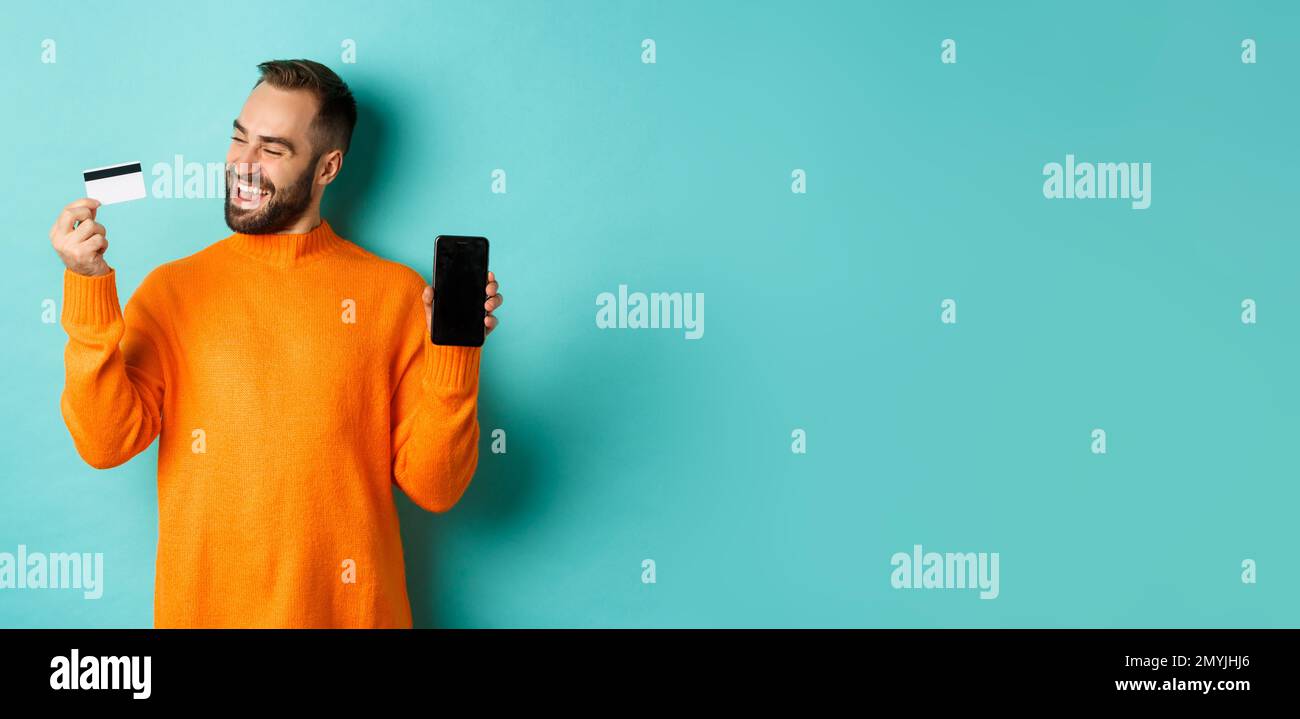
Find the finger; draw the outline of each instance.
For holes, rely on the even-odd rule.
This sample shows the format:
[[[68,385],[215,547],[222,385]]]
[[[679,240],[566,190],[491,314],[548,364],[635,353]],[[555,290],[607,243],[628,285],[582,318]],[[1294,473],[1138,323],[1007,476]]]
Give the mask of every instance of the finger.
[[[82,248],[90,250],[101,254],[108,248],[108,243],[105,237],[100,234],[94,234],[83,243]]]
[[[64,234],[73,231],[79,222],[94,219],[94,214],[88,207],[69,207],[62,211],[56,223],[56,230]]]
[[[433,290],[432,286],[426,286],[422,293],[422,299],[423,303],[427,305],[432,303],[433,295]]]
[[[98,223],[90,220],[81,223],[68,237],[67,242],[69,246],[75,247],[93,235],[98,234],[106,236],[107,233],[106,228]]]
[[[488,275],[489,284],[490,283],[495,282],[495,276],[493,272],[489,270]]]
[[[485,323],[486,331],[490,332],[498,325],[499,321],[496,317],[489,315],[485,317]]]
[[[489,298],[485,303],[485,308],[490,312],[501,306],[503,303],[503,295],[497,294]]]
[[[80,207],[85,207],[91,210],[92,214],[102,204],[98,200],[91,198],[81,198],[68,204],[64,209],[69,210]]]
[[[486,295],[491,296],[497,294],[499,288],[499,284],[494,281],[489,283],[486,287]]]
[[[73,212],[77,219],[95,218],[97,209],[101,205],[100,201],[90,198],[81,198],[70,203],[64,208],[64,212]],[[73,228],[68,227],[69,230]]]
[[[104,226],[92,220],[80,223],[70,238],[71,245],[75,246],[79,243],[83,242],[93,235],[100,235],[106,237],[107,231]]]

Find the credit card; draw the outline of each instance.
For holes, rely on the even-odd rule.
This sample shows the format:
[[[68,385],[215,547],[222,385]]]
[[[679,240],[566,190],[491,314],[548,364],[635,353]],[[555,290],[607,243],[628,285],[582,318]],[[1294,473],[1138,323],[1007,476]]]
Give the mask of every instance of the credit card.
[[[144,198],[146,194],[141,162],[133,162],[87,170],[83,173],[85,184],[86,196],[98,200],[105,205]]]

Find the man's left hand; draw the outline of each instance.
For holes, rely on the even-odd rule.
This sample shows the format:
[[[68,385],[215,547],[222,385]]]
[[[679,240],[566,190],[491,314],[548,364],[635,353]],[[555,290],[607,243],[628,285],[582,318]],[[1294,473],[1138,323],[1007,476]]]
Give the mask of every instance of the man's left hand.
[[[485,289],[485,338],[498,325],[498,319],[491,313],[503,304],[503,297],[499,292],[499,285],[493,272],[488,271],[488,283]],[[426,327],[430,326],[432,321],[432,305],[435,291],[431,285],[425,287],[422,298],[426,315]]]

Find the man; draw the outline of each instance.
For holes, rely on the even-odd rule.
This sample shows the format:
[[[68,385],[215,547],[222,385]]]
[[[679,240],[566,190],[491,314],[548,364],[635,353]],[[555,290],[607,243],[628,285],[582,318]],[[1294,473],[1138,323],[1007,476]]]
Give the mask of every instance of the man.
[[[96,220],[97,200],[80,199],[65,207],[50,232],[52,244],[65,263],[62,323],[69,336],[61,409],[79,455],[96,469],[119,466],[159,439],[158,476],[159,530],[154,613],[156,627],[411,627],[397,512],[391,488],[394,483],[426,511],[445,512],[458,502],[474,474],[478,458],[477,398],[481,347],[433,346],[428,335],[434,290],[411,268],[378,257],[334,233],[320,215],[322,193],[341,171],[356,119],[356,104],[343,80],[319,62],[268,61],[233,126],[227,161],[226,220],[233,234],[187,257],[163,264],[146,275],[124,309],[120,309],[114,271],[104,260],[107,230]],[[485,333],[494,330],[503,298],[491,272],[485,291]],[[433,231],[416,231],[432,247]]]

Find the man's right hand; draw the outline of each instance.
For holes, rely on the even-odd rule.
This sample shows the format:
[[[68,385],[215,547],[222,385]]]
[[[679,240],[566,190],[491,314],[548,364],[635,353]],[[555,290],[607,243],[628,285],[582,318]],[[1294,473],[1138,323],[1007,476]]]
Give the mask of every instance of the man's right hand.
[[[107,229],[95,221],[95,213],[101,202],[91,198],[82,198],[71,203],[65,207],[50,230],[50,238],[54,248],[68,269],[75,273],[88,276],[104,275],[111,271],[103,256],[108,244],[106,239]]]

